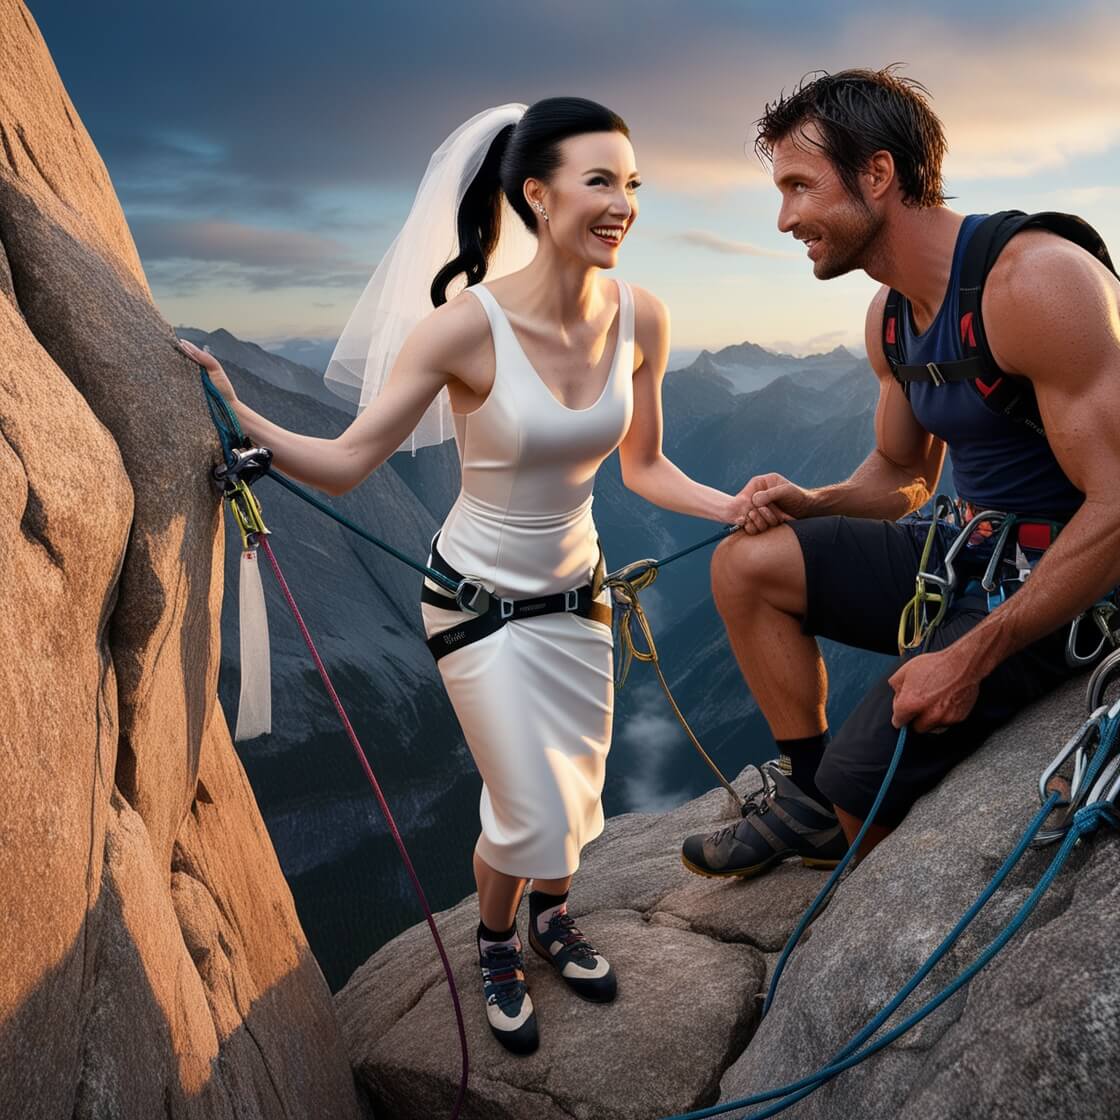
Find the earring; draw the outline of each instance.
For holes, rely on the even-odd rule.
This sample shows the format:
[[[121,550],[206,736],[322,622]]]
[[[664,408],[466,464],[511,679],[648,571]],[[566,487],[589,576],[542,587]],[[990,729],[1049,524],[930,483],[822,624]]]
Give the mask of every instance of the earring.
[[[540,213],[546,222],[549,220],[549,216],[545,211],[543,206],[540,202],[536,201],[531,204],[535,210]]]

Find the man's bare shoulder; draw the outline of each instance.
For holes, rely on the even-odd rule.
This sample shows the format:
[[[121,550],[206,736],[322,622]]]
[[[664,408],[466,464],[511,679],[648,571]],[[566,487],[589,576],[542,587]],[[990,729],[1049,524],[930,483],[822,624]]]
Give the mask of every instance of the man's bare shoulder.
[[[875,374],[881,378],[893,376],[882,346],[882,325],[889,289],[886,285],[881,285],[870,303],[865,322],[865,346],[869,361]]]
[[[1070,282],[1077,289],[1116,285],[1118,280],[1093,255],[1069,240],[1048,230],[1028,229],[1015,235],[1004,248],[985,281],[983,309],[986,315],[989,305],[999,312],[1014,312],[1016,305],[1025,300],[1024,311],[1032,312],[1039,296],[1060,296]]]
[[[1032,376],[1028,351],[1036,349],[1039,338],[1072,340],[1095,327],[1105,326],[1115,314],[1120,298],[1120,283],[1096,257],[1067,239],[1046,230],[1028,229],[1014,236],[1001,253],[985,281],[981,311],[992,354],[1001,368]]]

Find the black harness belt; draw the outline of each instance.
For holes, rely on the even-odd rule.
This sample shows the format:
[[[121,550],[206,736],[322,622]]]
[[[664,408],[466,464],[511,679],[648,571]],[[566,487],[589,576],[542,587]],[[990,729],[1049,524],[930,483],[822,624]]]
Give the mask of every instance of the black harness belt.
[[[494,633],[510,621],[552,613],[573,613],[610,626],[612,621],[612,605],[598,602],[596,598],[605,577],[605,567],[601,547],[592,581],[577,588],[550,595],[526,599],[510,599],[493,595],[478,581],[458,573],[440,554],[437,547],[438,533],[431,546],[431,567],[460,585],[458,594],[453,597],[436,591],[424,583],[420,601],[445,609],[462,611],[467,617],[464,621],[427,639],[427,645],[435,660]]]

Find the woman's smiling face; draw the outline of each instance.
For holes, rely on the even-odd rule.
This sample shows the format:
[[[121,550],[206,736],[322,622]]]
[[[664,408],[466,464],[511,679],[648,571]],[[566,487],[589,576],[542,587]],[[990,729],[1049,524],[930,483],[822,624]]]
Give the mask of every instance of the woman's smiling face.
[[[615,268],[621,242],[636,218],[638,211],[636,191],[640,181],[630,140],[618,131],[602,131],[569,137],[559,144],[562,161],[547,183],[526,180],[526,193],[530,200],[539,199],[548,215],[547,223],[538,215],[538,235],[546,230],[559,251],[601,268]]]

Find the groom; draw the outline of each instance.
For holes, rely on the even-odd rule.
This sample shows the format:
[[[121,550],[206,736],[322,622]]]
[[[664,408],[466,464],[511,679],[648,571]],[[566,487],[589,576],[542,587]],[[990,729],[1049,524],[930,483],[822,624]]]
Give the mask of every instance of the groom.
[[[809,490],[773,473],[753,478],[744,489],[754,503],[747,530],[721,543],[712,561],[712,590],[739,666],[777,741],[781,759],[763,766],[767,781],[736,828],[686,838],[681,856],[688,869],[706,876],[752,876],[793,855],[812,866],[834,867],[868,815],[905,724],[911,728],[897,773],[861,849],[869,850],[901,822],[912,804],[1020,708],[1069,677],[1065,646],[1070,621],[1120,582],[1120,283],[1104,264],[1073,242],[1036,227],[1014,235],[987,274],[977,312],[998,370],[983,380],[944,380],[937,365],[963,359],[980,323],[959,312],[961,260],[984,215],[963,216],[945,207],[942,186],[943,131],[919,84],[888,70],[826,73],[766,107],[755,148],[770,161],[781,201],[777,227],[805,244],[815,277],[824,281],[860,268],[882,285],[866,315],[866,347],[879,390],[874,450],[848,480]],[[957,597],[921,652],[875,683],[833,739],[826,722],[827,677],[815,636],[896,654],[900,612],[912,595],[927,527],[906,518],[934,496],[947,448],[960,495],[973,509],[997,509],[1053,524],[1019,526],[1009,545],[1016,560],[997,605],[974,584]],[[986,399],[1002,378],[1021,387],[1041,423],[993,409]],[[891,362],[902,372],[931,370],[928,380],[899,381]],[[891,288],[901,298],[884,316]],[[1038,565],[1022,580],[1027,557]]]

